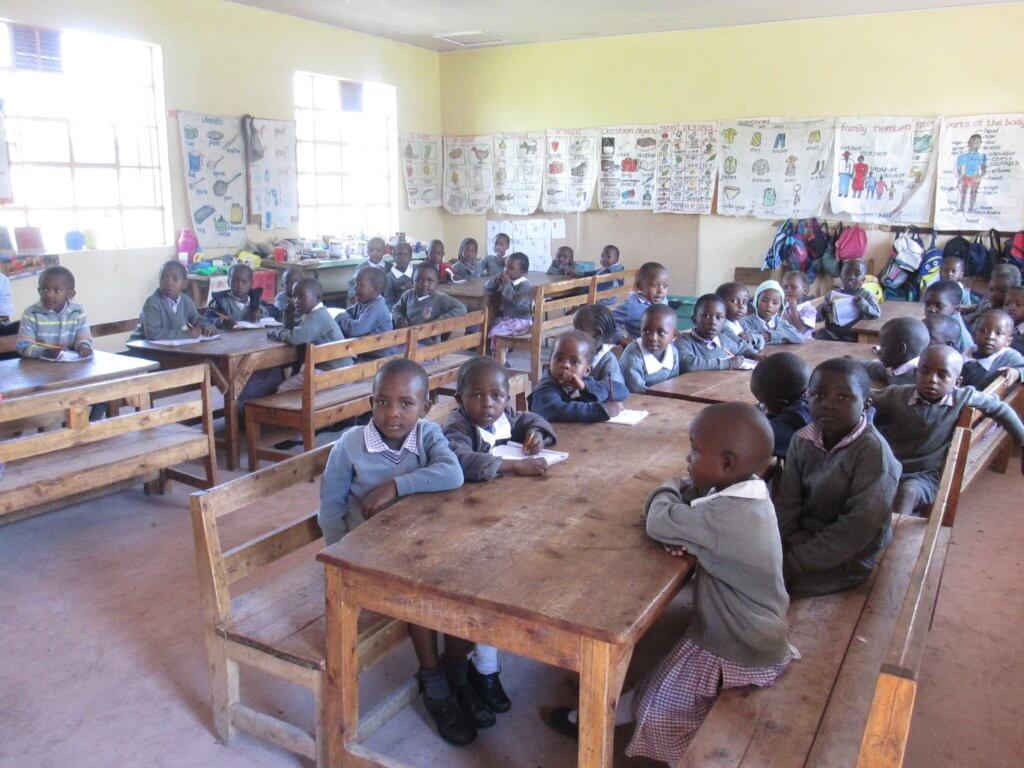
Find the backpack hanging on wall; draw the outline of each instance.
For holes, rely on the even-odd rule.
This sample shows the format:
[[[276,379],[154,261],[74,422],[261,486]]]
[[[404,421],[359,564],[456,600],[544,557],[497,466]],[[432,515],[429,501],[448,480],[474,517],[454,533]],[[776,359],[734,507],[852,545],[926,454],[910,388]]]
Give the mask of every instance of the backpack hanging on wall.
[[[834,234],[829,233],[827,222],[822,226],[827,237],[820,259],[820,270],[830,277],[839,277],[839,265],[838,260],[835,255],[835,247],[836,241],[843,231],[842,223],[838,223]]]
[[[939,279],[942,263],[942,254],[934,253],[926,259],[922,260],[918,273],[917,285],[918,295],[923,296],[928,286]]]
[[[907,230],[896,235],[893,242],[890,259],[882,274],[880,282],[884,288],[890,291],[902,290],[907,284],[914,285],[912,278],[918,274],[924,252],[924,246],[915,227],[911,227]],[[892,296],[898,298],[902,296]]]
[[[836,258],[840,261],[854,260],[861,259],[865,256],[867,248],[867,238],[864,229],[858,225],[854,225],[841,232],[837,237],[835,247]]]
[[[963,237],[958,235],[951,238],[943,247],[943,258],[949,258],[954,257],[959,258],[963,261],[966,274],[971,275],[969,268],[970,243]]]
[[[794,226],[792,220],[786,219],[774,236],[771,244],[765,255],[762,266],[762,270],[771,270],[779,268],[783,263],[785,256],[785,250],[787,243],[792,237]]]
[[[1002,262],[1011,264],[1024,271],[1024,231],[1019,231],[1012,236],[1006,243],[1002,256]]]
[[[990,276],[993,257],[989,250],[982,241],[980,233],[978,233],[968,249],[968,254],[965,263],[965,274],[968,276],[977,276],[986,277]],[[998,258],[998,251],[995,257]]]

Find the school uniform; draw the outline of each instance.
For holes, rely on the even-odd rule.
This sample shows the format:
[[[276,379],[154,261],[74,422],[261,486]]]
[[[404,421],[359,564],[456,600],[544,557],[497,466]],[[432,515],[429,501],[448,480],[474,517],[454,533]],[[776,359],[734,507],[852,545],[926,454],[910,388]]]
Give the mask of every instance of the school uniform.
[[[185,294],[180,294],[173,302],[158,289],[145,300],[140,319],[140,325],[132,335],[132,339],[164,340],[190,338],[190,327],[195,327],[213,329],[213,325],[200,315],[193,300]]]
[[[817,308],[812,299],[796,304],[796,311],[801,321],[803,327],[801,328],[794,325],[802,334],[805,339],[809,339],[813,337],[817,319]]]
[[[860,313],[858,319],[845,326],[838,326],[830,320],[824,304],[818,314],[825,322],[825,327],[814,334],[814,338],[824,340],[845,341],[849,342],[857,340],[857,334],[852,328],[859,320],[878,318],[881,313],[877,298],[871,293],[862,287],[853,293],[840,289],[834,289],[838,292],[848,296],[852,296]]]
[[[371,267],[382,270],[386,270],[390,268],[391,264],[387,262],[385,256],[378,262],[373,262],[367,257],[357,264],[354,274],[357,275],[360,270],[365,267]],[[351,305],[356,302],[355,291],[355,276],[348,281],[347,304]]]
[[[322,303],[318,303],[307,315],[302,315],[296,328],[273,328],[268,331],[268,337],[291,345],[322,344],[345,340],[344,336],[331,315]],[[351,356],[321,363],[318,367],[327,370],[350,366],[354,363]],[[285,391],[300,388],[302,383],[301,373],[285,381],[278,390]]]
[[[830,450],[824,447],[820,426],[813,422],[797,432],[790,444],[775,506],[783,542],[784,559],[791,595],[820,595],[851,588],[864,582],[870,575],[879,554],[891,538],[891,513],[901,469],[888,444],[875,427],[863,415],[858,425]]]
[[[253,307],[258,308],[260,318],[269,317],[280,320],[280,313],[274,305],[261,301],[262,289],[257,288],[250,290],[248,299],[242,300],[235,296],[229,291],[214,292],[204,314],[205,318],[219,328],[224,327],[224,316],[235,322],[250,320],[250,312]]]
[[[596,273],[598,276],[623,272],[626,270],[621,263],[615,263],[606,268],[600,268]],[[599,283],[597,286],[598,291],[608,290],[620,287],[624,285],[624,281],[619,279]],[[617,304],[617,298],[613,297],[599,299],[598,303],[609,307]]]
[[[746,316],[740,320],[740,324],[744,331],[754,338],[759,337],[764,338],[764,333],[769,334],[765,344],[799,344],[804,342],[804,335],[778,313],[767,321],[756,314]]]
[[[391,266],[387,272],[387,280],[384,295],[387,306],[391,307],[401,298],[405,291],[413,288],[413,267],[411,263],[404,272],[398,270],[396,266]]]
[[[773,456],[778,458],[785,459],[790,444],[795,433],[812,422],[812,418],[810,413],[808,400],[806,395],[790,403],[776,415],[767,418],[772,429],[774,440]]]
[[[563,268],[556,263],[552,263],[545,272],[549,275],[554,275],[567,276],[571,275],[574,265],[571,264],[568,268]]]
[[[633,339],[639,338],[641,334],[642,317],[647,308],[653,304],[640,293],[633,292],[622,303],[617,305],[612,311],[615,322],[621,336],[627,336]],[[658,302],[667,305],[667,299]]]
[[[485,290],[489,293],[498,293],[501,299],[497,322],[491,328],[488,336],[515,336],[527,333],[532,328],[533,302],[533,287],[525,275],[502,285],[498,276],[485,281]]]
[[[1024,321],[1016,326],[1014,334],[1011,341],[1011,348],[1023,354],[1024,354]]]
[[[482,260],[479,277],[495,277],[500,275],[505,269],[505,260],[500,259],[495,255],[488,255]]]
[[[327,545],[334,543],[365,520],[360,504],[361,499],[373,489],[389,481],[394,481],[399,498],[416,493],[454,490],[463,484],[463,472],[439,426],[431,421],[419,420],[399,450],[389,448],[372,422],[365,426],[353,427],[344,432],[331,450],[321,483],[318,520]]]
[[[871,379],[881,383],[886,386],[916,384],[916,372],[920,357],[915,357],[895,367],[888,367],[877,361],[872,361],[865,363],[865,367]]]
[[[613,352],[614,344],[604,344],[598,351],[591,363],[591,370],[590,375],[593,379],[606,382],[610,380],[623,387],[627,387],[619,361]]]
[[[627,387],[631,393],[644,394],[649,387],[679,375],[679,355],[674,345],[670,344],[666,347],[660,360],[653,354],[644,349],[640,340],[635,340],[626,347],[619,360],[619,365]]]
[[[982,296],[970,290],[970,288],[962,283],[958,283],[961,289],[961,294],[960,307],[971,307],[979,302]]]
[[[423,297],[417,296],[415,289],[409,289],[403,293],[399,300],[392,307],[393,320],[404,319],[410,326],[439,321],[466,314],[468,310],[462,303],[443,292],[438,291]]]
[[[999,352],[983,358],[974,357],[973,349],[964,356],[964,361],[961,384],[983,390],[1000,376],[1000,369],[1007,368],[1014,368],[1018,370],[1022,380],[1024,380],[1024,355],[1011,347],[1005,348]]]
[[[960,337],[956,344],[956,349],[963,354],[969,351],[974,345],[973,336],[970,329],[970,325],[964,315],[959,312],[954,312],[952,316],[955,317],[960,329]]]
[[[69,300],[60,311],[46,309],[40,301],[26,308],[21,318],[16,349],[19,355],[26,358],[42,358],[47,350],[39,344],[57,345],[72,351],[81,343],[92,349],[93,343],[89,323],[83,306],[77,302]]]
[[[471,278],[476,278],[481,276],[482,264],[479,260],[470,265],[460,259],[458,259],[452,263],[450,267],[453,280],[467,280]]]
[[[705,340],[691,329],[682,333],[674,342],[679,355],[679,368],[681,374],[692,371],[707,370],[731,370],[730,360],[734,357],[757,353],[751,342],[722,334],[711,340]]]
[[[291,298],[286,291],[282,290],[277,293],[274,300],[274,305],[280,316],[283,316],[288,307],[293,305],[292,304]]]
[[[369,301],[357,303],[349,307],[337,316],[336,323],[346,338],[352,338],[388,332],[393,330],[393,322],[390,310],[383,296],[379,295]]]
[[[451,449],[458,459],[467,482],[480,482],[492,480],[499,476],[502,459],[490,452],[494,446],[503,445],[510,441],[522,443],[531,429],[537,429],[543,434],[545,447],[556,443],[555,433],[550,423],[537,414],[526,411],[517,411],[508,406],[502,415],[490,429],[479,427],[470,420],[461,408],[450,413],[445,420],[442,430]]]
[[[628,397],[629,393],[625,386],[612,381],[610,388],[608,382],[596,380],[590,376],[584,377],[584,390],[567,390],[554,380],[549,371],[542,376],[529,399],[530,411],[541,416],[550,422],[599,422],[608,420],[609,415],[603,404],[612,401],[625,401]]]

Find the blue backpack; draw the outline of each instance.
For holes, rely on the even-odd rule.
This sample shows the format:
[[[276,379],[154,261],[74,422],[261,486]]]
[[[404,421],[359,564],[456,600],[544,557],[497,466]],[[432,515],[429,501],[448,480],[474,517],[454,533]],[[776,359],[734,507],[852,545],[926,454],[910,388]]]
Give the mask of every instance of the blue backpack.
[[[782,266],[792,240],[794,229],[794,225],[792,220],[787,219],[780,227],[774,236],[771,244],[765,255],[762,267],[763,270],[771,270],[776,269]]]
[[[967,255],[965,259],[965,271],[968,276],[975,276],[986,277],[990,276],[992,264],[992,257],[988,249],[982,242],[980,232],[967,249]]]

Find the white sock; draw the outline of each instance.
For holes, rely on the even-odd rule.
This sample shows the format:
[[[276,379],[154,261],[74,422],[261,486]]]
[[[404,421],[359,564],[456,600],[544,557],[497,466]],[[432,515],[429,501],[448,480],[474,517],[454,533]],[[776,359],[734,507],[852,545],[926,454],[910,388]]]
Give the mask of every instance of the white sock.
[[[627,724],[633,721],[633,701],[635,688],[622,695],[616,709],[615,726],[619,726]],[[570,722],[574,724],[578,724],[578,709],[572,709],[567,716]]]
[[[499,672],[499,667],[496,648],[492,646],[481,644],[477,644],[474,651],[471,655],[473,665],[480,674],[487,675]]]

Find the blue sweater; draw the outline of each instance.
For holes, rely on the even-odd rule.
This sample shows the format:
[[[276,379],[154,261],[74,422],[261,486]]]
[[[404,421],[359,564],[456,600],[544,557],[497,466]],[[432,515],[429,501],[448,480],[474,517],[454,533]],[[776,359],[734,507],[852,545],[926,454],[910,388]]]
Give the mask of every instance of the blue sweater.
[[[778,313],[776,317],[775,328],[769,328],[767,322],[755,314],[746,316],[740,320],[740,326],[752,336],[759,336],[763,338],[763,334],[768,333],[767,344],[782,344],[786,343],[795,344],[803,343],[804,339],[803,334],[787,321]]]
[[[599,360],[595,360],[592,364],[592,369],[590,375],[594,380],[607,382],[609,379],[623,387],[627,387],[620,365],[619,361],[610,349]]]
[[[628,398],[629,392],[624,386],[613,381],[610,391],[607,381],[598,381],[588,376],[584,378],[584,388],[577,397],[573,397],[574,392],[567,391],[551,377],[550,372],[546,372],[529,398],[530,410],[551,422],[598,422],[605,421],[610,417],[603,404],[611,400],[623,402]]]
[[[1002,350],[987,370],[973,357],[965,355],[962,376],[962,386],[972,386],[979,390],[985,390],[1000,374],[1000,368],[1016,368],[1024,381],[1024,355],[1009,346]]]
[[[679,356],[677,350],[670,347],[663,354],[673,354],[674,364],[670,369],[660,369],[652,374],[647,372],[644,359],[645,353],[639,340],[635,340],[626,347],[619,360],[619,365],[629,391],[633,393],[642,394],[646,392],[647,387],[663,382],[679,375]]]
[[[640,337],[642,317],[647,308],[651,306],[651,302],[638,293],[634,292],[624,301],[612,310],[616,325],[621,335],[635,339]],[[667,303],[666,300],[659,303]]]
[[[352,338],[388,332],[393,330],[393,320],[386,301],[383,296],[379,296],[367,302],[357,303],[338,315],[336,321],[346,338]]]
[[[787,453],[791,439],[796,432],[812,421],[806,396],[804,396],[786,406],[783,410],[774,416],[768,418],[773,432],[774,440],[773,456],[784,459]]]
[[[730,360],[733,356],[754,354],[756,350],[750,343],[733,336],[723,333],[718,336],[719,345],[710,348],[690,331],[681,333],[675,344],[680,357],[679,364],[681,373],[703,370],[730,370]]]

